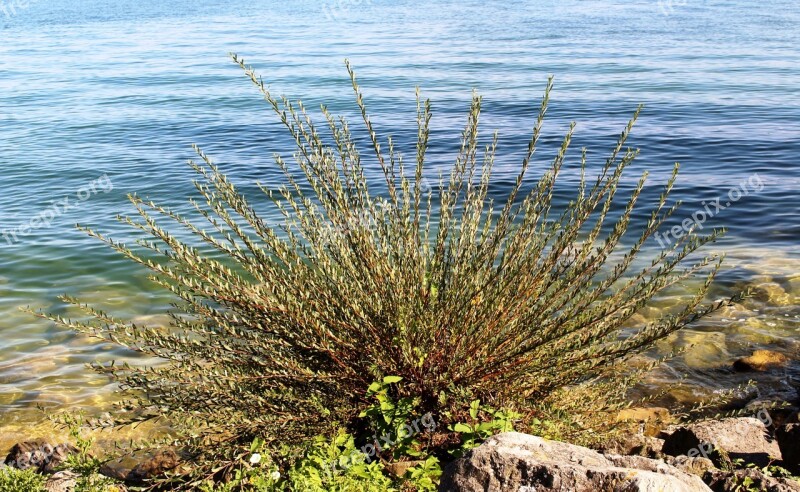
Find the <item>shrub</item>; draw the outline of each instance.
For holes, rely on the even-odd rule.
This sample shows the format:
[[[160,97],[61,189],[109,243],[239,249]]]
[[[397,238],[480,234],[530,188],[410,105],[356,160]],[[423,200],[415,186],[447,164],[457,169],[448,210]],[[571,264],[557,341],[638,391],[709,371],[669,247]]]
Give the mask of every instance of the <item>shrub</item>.
[[[605,396],[616,394],[627,380],[626,361],[662,338],[722,306],[701,304],[720,263],[715,256],[693,259],[697,248],[717,237],[689,233],[652,257],[643,268],[633,267],[646,242],[678,207],[667,203],[677,166],[647,221],[628,247],[621,243],[646,180],[643,174],[614,220],[612,208],[624,172],[638,154],[625,143],[639,113],[638,109],[594,179],[586,179],[586,152],[580,156],[580,180],[574,199],[562,211],[553,206],[554,186],[566,163],[574,124],[538,182],[529,182],[552,85],[549,81],[516,180],[503,202],[489,198],[498,135],[484,142],[478,137],[482,98],[474,94],[453,168],[432,189],[424,190],[431,104],[418,96],[416,152],[409,166],[390,137],[385,145],[374,128],[352,69],[347,65],[368,144],[363,150],[347,121],[321,109],[325,127],[318,127],[301,103],[273,96],[255,72],[234,55],[295,143],[294,162],[275,156],[286,183],[276,190],[261,186],[264,196],[252,204],[199,148],[199,161],[191,163],[201,201],[193,202],[196,213],[182,214],[135,195],[129,197],[139,216],[119,219],[150,237],[130,247],[92,230],[84,230],[152,271],[152,280],[180,298],[170,330],[132,324],[90,306],[82,306],[93,319],[81,322],[52,316],[57,322],[168,361],[165,365],[143,368],[124,364],[97,368],[112,375],[145,406],[153,405],[212,453],[262,435],[268,442],[289,443],[327,432],[341,424],[357,428],[360,414],[372,402],[362,389],[389,375],[403,377],[402,393],[393,398],[412,398],[417,411],[460,422],[474,399],[496,408],[536,408],[538,402],[560,405],[553,397],[566,386],[594,381]],[[706,279],[682,309],[635,329],[623,330],[623,324],[660,292],[697,274]],[[366,179],[371,166],[379,167],[385,180],[378,186]],[[262,211],[266,206],[282,215],[283,222],[271,223]]]
[[[44,476],[37,473],[33,470],[21,470],[14,468],[4,466],[0,468],[0,492],[41,492],[45,490],[44,487],[46,480]]]

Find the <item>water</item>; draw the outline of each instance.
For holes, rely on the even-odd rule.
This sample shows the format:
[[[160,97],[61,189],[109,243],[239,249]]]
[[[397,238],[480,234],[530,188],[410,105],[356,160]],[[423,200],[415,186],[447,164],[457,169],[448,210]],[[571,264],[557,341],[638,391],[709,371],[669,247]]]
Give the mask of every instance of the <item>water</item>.
[[[595,170],[639,102],[646,105],[631,142],[643,152],[626,183],[633,183],[643,169],[652,172],[644,201],[653,200],[676,160],[683,164],[675,195],[686,203],[675,224],[719,197],[724,207],[703,225],[729,228],[728,236],[708,249],[730,255],[715,297],[745,285],[765,284],[775,295],[740,306],[667,341],[661,349],[698,341],[702,350],[671,363],[654,378],[654,384],[671,384],[683,370],[695,385],[691,395],[711,393],[740,380],[722,368],[757,346],[793,353],[799,327],[800,205],[800,4],[792,0],[740,1],[668,0],[654,1],[421,2],[403,1],[281,2],[97,1],[38,0],[18,3],[0,3],[0,292],[0,425],[26,425],[39,419],[35,406],[96,408],[113,396],[108,380],[83,368],[86,362],[130,356],[116,347],[96,343],[17,310],[22,305],[71,314],[56,297],[66,292],[124,315],[160,324],[170,298],[147,285],[145,272],[72,227],[79,222],[123,240],[132,235],[113,218],[129,211],[127,192],[149,196],[180,207],[193,190],[184,161],[193,156],[189,144],[198,143],[249,193],[256,179],[276,185],[272,154],[292,149],[252,85],[225,54],[236,51],[256,67],[275,92],[301,98],[310,109],[324,102],[332,111],[356,116],[343,61],[347,57],[355,67],[380,134],[394,134],[402,152],[414,152],[414,86],[433,100],[431,172],[452,161],[473,87],[484,95],[484,131],[500,130],[496,194],[501,197],[514,178],[548,74],[555,74],[556,83],[537,170],[544,169],[570,120],[578,121],[572,163],[586,145]],[[737,187],[742,196],[727,206],[730,190]],[[677,301],[666,296],[660,307]]]

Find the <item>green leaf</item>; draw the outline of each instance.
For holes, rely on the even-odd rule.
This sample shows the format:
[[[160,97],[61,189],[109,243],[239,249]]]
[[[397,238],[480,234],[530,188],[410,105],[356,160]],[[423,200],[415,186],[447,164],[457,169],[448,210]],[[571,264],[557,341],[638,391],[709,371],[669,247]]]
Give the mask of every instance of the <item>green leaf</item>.
[[[471,427],[465,424],[461,423],[457,423],[453,428],[454,431],[460,433],[464,434],[465,433],[472,433],[473,431]]]
[[[471,402],[470,407],[469,413],[471,418],[473,419],[477,419],[479,411],[480,404],[480,400],[475,400]]]
[[[250,450],[251,453],[255,452],[261,449],[264,443],[263,439],[259,437],[259,438],[254,439],[254,440],[251,445]]]

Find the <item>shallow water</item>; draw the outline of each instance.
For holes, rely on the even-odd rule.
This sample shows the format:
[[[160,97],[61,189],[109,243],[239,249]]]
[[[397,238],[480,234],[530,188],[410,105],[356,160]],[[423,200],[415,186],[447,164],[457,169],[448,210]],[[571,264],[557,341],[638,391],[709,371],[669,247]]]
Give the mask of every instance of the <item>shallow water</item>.
[[[742,379],[727,369],[734,358],[762,346],[795,354],[800,312],[800,194],[800,5],[792,0],[743,1],[662,1],[414,2],[273,2],[101,1],[36,0],[0,15],[0,254],[0,424],[26,425],[41,418],[36,405],[98,407],[113,396],[107,380],[84,369],[87,362],[129,356],[124,351],[77,336],[17,310],[23,304],[63,313],[57,294],[67,293],[98,302],[124,316],[144,316],[159,323],[170,299],[147,284],[142,271],[72,227],[82,222],[121,239],[131,235],[112,218],[129,210],[124,195],[135,192],[177,206],[194,191],[183,161],[193,156],[189,144],[198,143],[249,193],[255,180],[277,185],[271,154],[292,149],[257,93],[225,54],[234,50],[256,66],[275,92],[301,97],[310,109],[325,101],[332,111],[355,115],[343,59],[352,60],[380,134],[395,134],[400,151],[413,153],[415,84],[433,100],[431,174],[453,160],[472,88],[484,94],[483,128],[501,132],[496,193],[500,197],[513,181],[548,74],[555,74],[556,85],[537,166],[544,169],[570,120],[578,121],[572,163],[586,145],[595,170],[639,102],[646,105],[631,142],[643,152],[627,181],[632,184],[644,168],[652,173],[644,202],[655,197],[676,160],[683,164],[674,195],[685,202],[674,223],[689,217],[719,196],[724,207],[703,226],[729,228],[728,236],[708,249],[728,253],[730,259],[713,296],[721,297],[742,286],[763,284],[774,295],[751,301],[664,342],[663,352],[687,342],[699,346],[654,375],[653,384],[670,384],[686,371],[696,396],[715,392]],[[666,296],[646,315],[653,316],[678,300]],[[27,230],[36,216],[48,219]]]

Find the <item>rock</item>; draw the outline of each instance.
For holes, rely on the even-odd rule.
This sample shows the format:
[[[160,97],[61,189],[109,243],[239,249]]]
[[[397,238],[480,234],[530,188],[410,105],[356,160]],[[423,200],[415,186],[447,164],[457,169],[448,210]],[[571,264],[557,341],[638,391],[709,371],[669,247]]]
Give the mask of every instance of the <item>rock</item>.
[[[753,299],[766,304],[776,306],[784,306],[791,305],[793,301],[793,297],[785,291],[781,285],[775,282],[763,282],[753,287]]]
[[[701,388],[687,384],[667,384],[667,396],[679,404],[685,407],[690,407],[701,403],[709,398],[710,394],[706,392]]]
[[[632,421],[643,422],[655,420],[665,421],[669,421],[671,417],[668,409],[661,407],[633,407],[623,409],[617,414],[616,419],[618,421]]]
[[[773,410],[777,407],[782,407],[794,405],[800,403],[800,392],[790,376],[786,376],[778,380],[771,380],[769,377],[759,378],[758,391],[745,407],[748,408],[765,408],[769,410]]]
[[[511,432],[494,436],[462,458],[453,462],[445,468],[438,490],[450,492],[497,491],[592,491],[614,490],[625,491],[668,491],[697,492],[709,490],[699,477],[690,475],[660,461],[637,456],[604,456],[595,451],[578,446],[519,433]]]
[[[655,437],[647,436],[642,434],[624,433],[624,434],[612,440],[608,443],[602,446],[602,452],[607,454],[630,455],[635,455],[646,456],[652,458],[656,458],[662,455],[663,440]]]
[[[755,317],[749,317],[743,322],[734,322],[725,330],[733,337],[737,339],[739,344],[745,343],[750,345],[773,346],[780,344],[782,340],[779,334],[780,330],[776,330],[775,323],[765,318]]]
[[[75,447],[68,444],[59,444],[54,446],[43,439],[42,439],[15,444],[5,459],[5,465],[24,470],[27,469],[34,469],[42,473],[53,473],[66,459],[69,455],[78,451]]]
[[[782,456],[784,462],[787,468],[795,470],[800,469],[800,424],[793,423],[785,425],[778,428],[775,433]]]
[[[668,457],[667,463],[687,473],[701,477],[702,477],[708,472],[716,469],[714,464],[710,459],[702,457],[690,457],[682,455],[675,457]]]
[[[788,362],[788,358],[784,355],[780,353],[768,350],[755,350],[751,356],[738,359],[733,363],[733,368],[738,371],[765,371],[773,368],[784,367]]]
[[[711,459],[718,465],[722,464],[714,449],[719,449],[728,454],[731,459],[741,459],[748,463],[752,463],[761,466],[765,466],[774,458],[781,459],[781,452],[777,442],[770,434],[764,422],[756,418],[747,417],[705,421],[679,427],[665,438],[662,450],[665,454],[672,456],[685,455],[689,457],[702,457]]]
[[[774,430],[784,424],[796,422],[796,418],[797,414],[800,410],[797,406],[787,403],[790,401],[797,402],[797,398],[785,399],[778,397],[779,398],[766,400],[758,399],[754,400],[748,403],[744,408],[748,415],[752,415],[765,423],[766,426]]]
[[[153,456],[130,456],[105,463],[99,470],[102,475],[134,485],[140,486],[145,484],[147,480],[157,477],[170,470],[178,466],[180,462],[178,455],[171,449],[158,450]]]
[[[713,491],[718,492],[743,492],[752,490],[756,490],[764,492],[800,492],[800,483],[794,480],[783,478],[776,478],[765,475],[761,470],[753,468],[738,469],[732,472],[717,470],[707,472],[704,479]],[[751,482],[746,485],[746,481]]]
[[[81,475],[71,471],[60,471],[49,477],[44,487],[47,492],[73,492],[77,485],[77,480]]]
[[[74,492],[77,488],[80,475],[72,471],[65,470],[56,473],[49,477],[45,484],[44,490],[47,492]],[[101,489],[105,492],[127,492],[128,490],[124,485],[116,484],[108,484]],[[90,483],[97,484],[102,483],[102,476],[96,474],[89,477]],[[98,488],[93,488],[90,490],[101,490]]]
[[[789,278],[786,282],[788,285],[790,292],[796,296],[800,296],[800,276],[796,276]]]
[[[753,384],[754,385],[748,385],[735,389],[730,396],[730,400],[721,408],[724,411],[742,410],[751,402],[759,398],[761,393],[760,388]],[[752,413],[746,413],[742,415],[752,415]]]
[[[710,369],[719,367],[724,364],[730,359],[730,355],[727,349],[726,334],[719,332],[697,332],[688,330],[681,334],[681,344],[684,349],[683,358],[687,366],[694,369]]]
[[[621,327],[626,328],[636,328],[643,327],[651,321],[647,317],[640,313],[635,313],[622,324]]]
[[[129,456],[123,457],[109,461],[101,465],[99,469],[100,474],[109,478],[120,481],[126,481],[127,478],[131,471],[138,463],[135,459]]]
[[[661,407],[633,407],[620,410],[615,419],[619,422],[630,421],[644,423],[643,430],[645,435],[650,436],[655,436],[665,427],[674,421],[668,409]],[[619,453],[623,455],[629,453]]]
[[[758,313],[738,303],[735,303],[726,305],[721,309],[716,312],[715,316],[720,318],[731,319],[751,318],[752,317],[757,316]]]

